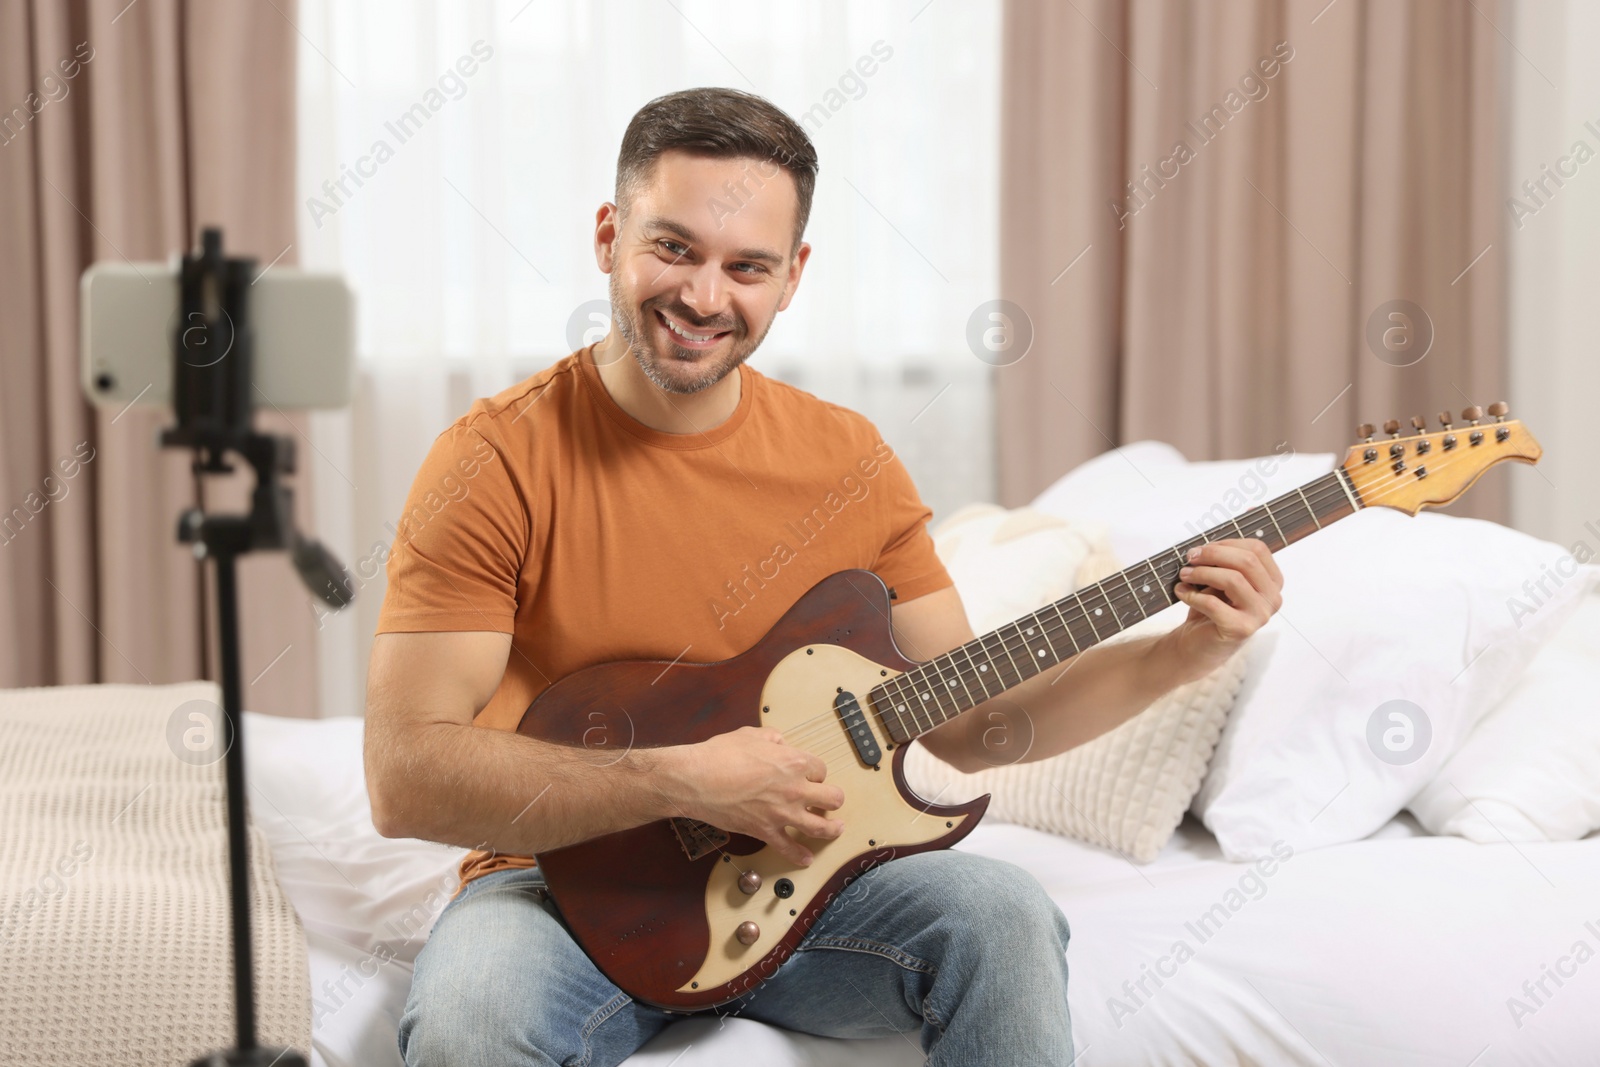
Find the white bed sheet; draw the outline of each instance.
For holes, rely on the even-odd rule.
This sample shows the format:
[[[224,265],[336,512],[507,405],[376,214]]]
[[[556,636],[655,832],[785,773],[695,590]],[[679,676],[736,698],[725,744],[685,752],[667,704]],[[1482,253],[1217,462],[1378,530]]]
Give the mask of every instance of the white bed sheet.
[[[1407,814],[1362,842],[1294,854],[1256,884],[1249,865],[1223,862],[1213,836],[1189,818],[1154,863],[1141,868],[1109,852],[1042,832],[986,820],[959,848],[1019,864],[1040,880],[1072,924],[1070,1005],[1081,1064],[1437,1064],[1443,1067],[1600,1062],[1600,835],[1565,843],[1492,845],[1425,835]],[[361,773],[359,719],[289,720],[246,714],[246,750],[254,815],[271,840],[279,876],[307,929],[314,1001],[314,1064],[322,1067],[398,1065],[394,1035],[416,952],[453,886],[457,850],[420,842],[385,840],[373,831]],[[677,1023],[627,1061],[631,1067],[705,1067],[716,1064],[812,1065],[921,1064],[916,1040],[834,1041],[793,1034],[750,1021],[695,1018]],[[1220,904],[1211,928],[1195,924]]]

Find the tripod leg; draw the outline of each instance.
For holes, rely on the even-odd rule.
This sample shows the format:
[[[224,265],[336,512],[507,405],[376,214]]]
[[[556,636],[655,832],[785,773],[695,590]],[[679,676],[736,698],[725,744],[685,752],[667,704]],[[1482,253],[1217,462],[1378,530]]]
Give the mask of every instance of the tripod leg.
[[[247,825],[245,814],[246,792],[242,731],[242,694],[239,644],[236,552],[222,523],[212,528],[218,535],[208,541],[208,553],[216,564],[216,575],[223,710],[230,870],[231,910],[237,1032],[237,1048],[215,1052],[192,1062],[191,1067],[306,1067],[306,1060],[293,1050],[257,1046],[251,929]]]
[[[214,552],[220,627],[221,682],[225,730],[227,815],[228,821],[231,894],[231,908],[236,1004],[237,1048],[247,1052],[256,1047],[254,987],[251,946],[247,825],[245,815],[245,791],[243,749],[240,737],[242,695],[240,678],[236,558],[228,548]]]

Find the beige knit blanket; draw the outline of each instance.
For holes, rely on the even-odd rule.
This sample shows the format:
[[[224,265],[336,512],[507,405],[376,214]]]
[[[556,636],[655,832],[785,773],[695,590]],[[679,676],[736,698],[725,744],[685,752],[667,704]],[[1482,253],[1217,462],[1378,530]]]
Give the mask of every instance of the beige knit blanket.
[[[221,701],[215,683],[199,682],[165,686],[112,685],[0,690],[0,1064],[178,1065],[235,1041],[223,760],[205,758],[206,720],[191,715]],[[279,886],[265,839],[250,825],[258,1042],[291,1046],[310,1056],[310,988],[305,940],[297,917]]]

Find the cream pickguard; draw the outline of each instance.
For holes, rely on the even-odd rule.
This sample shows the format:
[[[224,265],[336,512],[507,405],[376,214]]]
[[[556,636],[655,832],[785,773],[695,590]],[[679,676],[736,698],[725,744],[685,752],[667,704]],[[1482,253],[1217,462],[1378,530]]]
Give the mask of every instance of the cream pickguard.
[[[719,986],[734,979],[775,948],[790,929],[801,905],[812,900],[835,874],[863,854],[885,848],[925,843],[948,834],[968,817],[931,816],[906,802],[896,787],[892,767],[893,741],[883,732],[875,715],[865,717],[885,756],[875,767],[864,764],[832,709],[838,688],[861,694],[897,674],[847,648],[827,643],[799,648],[778,663],[762,689],[763,724],[793,735],[825,739],[807,746],[828,764],[826,781],[844,790],[844,806],[827,814],[844,822],[844,833],[834,840],[804,839],[815,857],[810,867],[798,867],[768,846],[733,863],[718,863],[706,889],[705,908],[711,934],[709,949],[703,965],[679,991]],[[754,870],[768,887],[785,877],[795,884],[794,894],[782,900],[770,892],[743,893],[737,882],[742,873]],[[749,946],[737,940],[736,928],[752,920],[761,932]],[[831,719],[832,729],[821,728],[820,717]]]

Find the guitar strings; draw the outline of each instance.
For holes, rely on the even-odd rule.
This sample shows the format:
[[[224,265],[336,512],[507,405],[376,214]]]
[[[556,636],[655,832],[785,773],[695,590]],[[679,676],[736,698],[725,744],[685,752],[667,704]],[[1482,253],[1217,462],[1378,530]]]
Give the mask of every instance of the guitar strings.
[[[946,711],[944,699],[938,696],[944,689],[927,677],[928,671],[953,694],[959,684],[973,707],[991,698],[980,672],[973,668],[973,658],[969,646],[975,642],[986,656],[996,665],[996,679],[1002,682],[1002,692],[1018,683],[1006,683],[999,672],[1002,665],[995,652],[995,644],[1010,662],[1019,682],[1025,679],[1012,652],[1022,652],[1032,638],[1021,636],[1024,617],[903,673],[881,684],[884,694],[894,704],[903,729],[907,710],[919,736],[967,710],[959,708],[952,714]],[[1065,634],[1074,646],[1074,654],[1100,643],[1081,590],[1070,597],[1077,601],[1074,620],[1070,620],[1061,612],[1059,601],[1032,614],[1036,626],[1027,628],[1026,634],[1038,630],[1041,638],[1060,663],[1069,658],[1058,655],[1052,637]],[[814,739],[834,742],[814,752],[824,759],[855,748],[847,731],[840,742],[836,731],[840,720],[823,713],[801,723],[784,735],[787,740],[793,739],[803,745]],[[1109,596],[1103,585],[1121,574],[1127,586],[1126,574],[1139,565],[1135,564],[1095,584],[1088,592],[1098,592],[1104,605],[1112,611],[1117,633],[1134,623],[1123,623],[1119,616],[1130,616],[1133,608],[1139,608],[1141,619],[1149,615],[1135,595],[1119,590]],[[1343,495],[1343,489],[1331,494],[1326,486],[1316,492],[1317,503],[1314,510],[1319,510],[1331,500]],[[1093,636],[1085,635],[1085,644],[1081,646],[1071,629],[1072,621],[1087,622]],[[919,672],[922,677],[916,684],[922,691],[904,689],[909,676]],[[1053,607],[1056,611],[1060,622],[1041,620],[1040,615]],[[1177,603],[1163,587],[1164,609]],[[969,666],[963,667],[955,658],[957,652],[966,656]],[[1239,535],[1243,537],[1243,530],[1237,521],[1246,517],[1247,513],[1232,521]],[[979,698],[969,682],[978,681],[983,697]],[[1195,544],[1206,543],[1211,539],[1203,537],[1192,539]],[[919,697],[922,703],[931,703],[933,707],[917,709]],[[939,723],[933,723],[933,709],[938,711]],[[1028,648],[1042,657],[1044,650]],[[928,726],[923,726],[922,717],[928,718]],[[880,711],[880,717],[887,724],[886,716]],[[1171,561],[1163,561],[1163,566],[1170,567]],[[1010,638],[1005,632],[1006,628],[1013,632]],[[1181,565],[1182,555],[1175,555]],[[1315,511],[1308,511],[1309,518]],[[1031,663],[1032,657],[1025,656]]]
[[[832,715],[824,713],[796,724],[783,734],[787,743],[798,743],[802,748],[810,741],[836,739],[833,743],[813,752],[826,762],[830,758],[847,752],[853,754],[856,748],[846,731],[842,736],[842,740],[836,740],[841,736],[835,732],[842,724],[836,713]],[[981,700],[977,700],[974,692],[968,683],[968,668],[963,668],[952,658],[954,653],[966,649],[964,644],[879,684],[888,695],[892,684],[904,687],[907,675],[924,670],[941,659],[950,658],[950,668],[935,668],[933,672],[938,679],[947,683],[949,689],[953,692],[955,687],[949,684],[948,674],[953,673],[968,697],[975,700],[974,706],[991,698],[987,695]],[[1143,612],[1143,607],[1134,594],[1119,592],[1108,595],[1103,587],[1104,583],[1122,575],[1144,563],[1150,563],[1159,557],[1152,556],[1133,564],[1089,588],[1089,592],[1099,591],[1101,599],[1112,612],[1114,620],[1125,613],[1125,609],[1138,608]],[[1021,618],[974,639],[983,651],[992,661],[996,658],[991,646],[995,642],[991,639],[998,638],[998,649],[1011,660],[1013,672],[1019,676],[1019,681],[1025,680],[1010,653],[1027,648],[1026,638],[1012,643],[1002,631],[1009,628],[1016,630]],[[1033,613],[1038,628],[1053,651],[1055,642],[1050,641],[1050,636],[1065,634],[1075,647],[1079,649],[1076,639],[1071,633],[1069,621],[1061,613],[1058,601]],[[1328,503],[1345,497],[1346,491],[1339,477],[1340,467],[1329,473],[1333,477],[1330,482],[1307,494],[1303,492],[1304,486],[1298,487],[1309,511],[1313,518]],[[1362,508],[1376,505],[1385,498],[1406,490],[1417,483],[1411,482],[1400,482],[1362,500]],[[1243,533],[1242,520],[1260,511],[1268,519],[1274,517],[1264,504],[1211,528],[1215,530],[1231,523],[1239,533]],[[1085,590],[1080,590],[1063,599],[1078,599],[1078,621],[1088,621],[1088,610],[1083,604],[1081,595]],[[1174,552],[1191,543],[1198,544],[1210,543],[1211,539],[1205,536],[1206,530],[1199,537],[1186,540],[1165,551]],[[1437,464],[1434,470],[1441,471],[1471,454],[1464,451]],[[1055,607],[1057,615],[1062,617],[1059,622],[1045,622],[1038,618],[1040,612],[1047,611]],[[904,705],[918,728],[919,734],[927,732],[916,719],[915,704],[907,698]],[[961,713],[946,716],[936,698],[930,701],[940,709],[940,715],[943,721],[948,721]],[[980,674],[974,670],[971,674],[973,680],[978,681],[981,690],[987,694]],[[1116,632],[1120,632],[1135,623],[1119,624]],[[862,708],[863,715],[870,714],[871,702],[869,698],[867,707]],[[899,696],[905,696],[903,687],[892,703],[900,703]],[[1087,647],[1093,647],[1101,642],[1098,638]],[[1014,687],[1015,683],[1003,687],[1002,692]],[[896,711],[897,716],[901,716],[901,722],[904,727],[903,713]],[[971,653],[964,652],[968,659],[971,665]],[[1173,600],[1167,606],[1172,606],[1180,602]],[[930,693],[937,692],[937,688],[930,687]],[[1072,657],[1065,657],[1057,662],[1062,662]],[[886,719],[880,711],[879,719]],[[1323,481],[1330,476],[1316,480]],[[1252,525],[1258,520],[1252,519]],[[1091,631],[1094,625],[1090,622]],[[996,659],[997,672],[999,665]]]
[[[1020,628],[1025,616],[928,661],[880,684],[898,707],[896,713],[904,724],[904,715],[909,713],[920,734],[934,728],[941,723],[924,728],[917,715],[917,698],[934,705],[943,721],[948,721],[956,715],[946,715],[943,704],[933,695],[941,690],[939,686],[929,686],[926,695],[899,689],[890,691],[896,685],[903,687],[907,676],[919,671],[924,671],[941,660],[948,660],[948,667],[933,667],[933,674],[954,693],[958,682],[974,706],[991,698],[980,674],[972,665],[972,657],[967,647],[975,642],[996,666],[996,677],[1001,680],[998,672],[1000,663],[996,656],[995,647],[1010,660],[1013,672],[1020,680],[1026,680],[1017,665],[1012,652],[1038,651],[1028,646],[1029,638],[1020,636]],[[1134,607],[1140,610],[1141,620],[1149,616],[1134,594],[1120,590],[1108,595],[1103,584],[1138,567],[1138,562],[1088,588],[1089,593],[1099,591],[1102,602],[1113,612],[1113,620],[1118,622],[1117,633],[1134,623],[1122,624],[1119,617],[1128,615]],[[1074,646],[1075,654],[1083,649],[1070,629],[1071,622],[1061,613],[1058,601],[1032,613],[1036,625],[1029,629],[1037,629],[1052,652],[1056,649],[1051,637],[1065,634]],[[797,724],[784,734],[787,741],[792,739],[802,744],[815,740],[827,740],[835,736],[834,728],[840,726],[840,720],[834,715],[821,714]],[[1330,502],[1342,499],[1349,501],[1334,472],[1330,472],[1334,479],[1331,483],[1322,485],[1305,498],[1308,516],[1312,516]],[[1067,597],[1077,600],[1077,622],[1088,622],[1091,632],[1095,629],[1082,595],[1086,590],[1080,590]],[[846,732],[843,743],[828,746],[816,752],[819,756],[837,755],[839,751],[853,751],[854,745]],[[1238,522],[1254,512],[1263,512],[1270,517],[1271,513],[1260,507],[1230,520],[1241,537],[1244,531]],[[1190,541],[1196,544],[1210,543],[1210,539],[1202,535],[1167,550],[1175,552]],[[1055,608],[1060,621],[1045,621],[1039,615]],[[967,656],[969,666],[964,668],[952,658],[958,651]],[[1178,603],[1163,589],[1167,602],[1161,606],[1163,610]],[[975,680],[985,696],[979,700],[970,683]],[[1087,647],[1093,647],[1100,642],[1098,637],[1088,643]],[[1005,633],[1006,629],[1014,630],[1017,640]],[[1139,562],[1148,564],[1158,557],[1153,556]],[[1002,692],[1011,688],[1017,683],[1002,685]],[[932,722],[931,709],[922,709]],[[1058,657],[1058,663],[1072,657]],[[1028,661],[1033,662],[1032,656],[1024,656]],[[1211,529],[1219,529],[1225,523]],[[1171,565],[1164,560],[1162,565]]]
[[[954,693],[958,682],[974,706],[991,698],[983,681],[982,672],[972,672],[962,666],[955,658],[957,651],[966,656],[970,667],[973,658],[969,647],[975,643],[995,664],[997,672],[996,677],[1003,682],[998,673],[1001,664],[994,654],[992,638],[998,637],[999,650],[1007,657],[1019,682],[1024,679],[1011,652],[1020,652],[1027,645],[1027,638],[1017,641],[1009,640],[1005,631],[1009,628],[1015,637],[1023,620],[1019,619],[916,667],[909,670],[884,683],[880,683],[886,696],[890,697],[903,728],[905,724],[904,716],[908,711],[919,735],[938,726],[968,709],[960,709],[953,715],[947,714],[936,694],[942,690],[937,684],[929,686],[926,695],[905,688],[910,676],[920,671],[925,682],[930,667],[935,678]],[[1033,613],[1033,618],[1051,652],[1055,654],[1055,644],[1051,637],[1064,633],[1074,646],[1074,655],[1083,650],[1072,630],[1072,623],[1088,622],[1092,634],[1095,630],[1083,594],[1086,590],[1080,590],[1069,596],[1078,603],[1073,610],[1074,618],[1070,620],[1061,612],[1061,600],[1046,606]],[[1148,617],[1143,604],[1130,588],[1125,594],[1121,588],[1108,595],[1105,585],[1123,577],[1125,589],[1129,584],[1129,575],[1143,563],[1148,567],[1165,552],[1133,564],[1087,588],[1089,594],[1099,593],[1102,603],[1112,611],[1118,632],[1135,623],[1123,623],[1120,617],[1129,614],[1132,608],[1139,609],[1142,617]],[[1309,494],[1304,493],[1304,486],[1296,487],[1308,509],[1308,516],[1320,526],[1320,520],[1316,517],[1329,502],[1348,498],[1339,473],[1341,468],[1337,468],[1328,475],[1316,480],[1323,483]],[[1242,523],[1248,518],[1253,526],[1264,517],[1276,526],[1275,516],[1268,506],[1264,505],[1245,512],[1211,529],[1216,531],[1232,523],[1238,536],[1245,536]],[[1414,483],[1401,482],[1381,490],[1363,502],[1362,507],[1374,505],[1397,492],[1401,492]],[[1174,554],[1182,565],[1182,557],[1178,550],[1186,546],[1208,543],[1212,540],[1207,531],[1196,538],[1192,538],[1168,550]],[[1463,452],[1436,465],[1436,470],[1443,470],[1471,453]],[[812,723],[820,725],[826,722],[828,716],[818,716],[799,725],[801,733]],[[924,728],[919,716],[919,697],[922,703],[932,703],[934,708],[920,708],[921,713],[928,717],[930,725]],[[1041,619],[1040,614],[1055,610],[1061,622],[1048,622]],[[978,699],[970,684],[975,679],[985,694],[983,698]],[[933,723],[931,712],[935,707],[939,710],[941,723]],[[1089,647],[1099,644],[1097,632],[1092,639],[1086,638]],[[1177,604],[1162,588],[1168,602],[1163,608]],[[1004,684],[1002,691],[1013,687],[1016,683]],[[934,666],[942,659],[948,666]],[[1162,560],[1164,567],[1170,566],[1170,561]],[[1058,656],[1057,662],[1067,658]],[[1282,494],[1292,500],[1291,494]],[[955,675],[954,681],[949,677]]]
[[[914,688],[908,696],[903,679],[919,671],[926,675],[930,665],[944,658],[950,667],[932,667],[933,675],[953,693],[958,682],[975,705],[991,698],[980,670],[970,671],[955,660],[955,653],[960,652],[973,662],[969,646],[975,642],[986,656],[995,663],[997,680],[1003,681],[998,672],[1002,665],[991,647],[990,636],[998,636],[1000,651],[1009,662],[1019,682],[1003,684],[1002,692],[1025,679],[1012,652],[1022,653],[1025,660],[1035,663],[1034,654],[1043,660],[1045,650],[1037,647],[1030,635],[1037,629],[1049,652],[1060,662],[1072,657],[1059,655],[1053,637],[1063,635],[1073,644],[1073,656],[1102,642],[1093,620],[1103,609],[1089,607],[1097,592],[1105,609],[1110,609],[1115,630],[1110,636],[1142,621],[1151,614],[1132,588],[1132,574],[1143,565],[1158,579],[1164,601],[1158,611],[1179,603],[1167,590],[1167,583],[1178,575],[1158,572],[1154,565],[1159,558],[1163,568],[1170,568],[1175,560],[1180,568],[1186,564],[1182,549],[1213,542],[1207,534],[1230,524],[1234,526],[1234,535],[1247,538],[1242,521],[1248,518],[1251,526],[1269,521],[1277,529],[1276,517],[1265,505],[1250,510],[1155,555],[1127,567],[1032,613],[1034,626],[1022,629],[1027,617],[1016,620],[883,683],[885,693],[894,699],[897,716],[909,712],[920,733],[924,729],[917,712],[929,713],[936,708],[947,722],[942,703],[933,695],[941,691],[937,684],[919,692]],[[1338,502],[1341,506],[1350,500],[1336,473],[1331,472],[1311,494],[1300,493],[1309,517],[1320,529],[1321,519],[1317,517],[1330,502]],[[1072,627],[1087,623],[1090,632],[1082,645]],[[985,695],[978,700],[969,680],[976,680]],[[1061,603],[1069,598],[1077,605],[1068,605],[1072,618],[1063,613]],[[1140,575],[1139,583],[1147,592],[1150,588],[1149,581]],[[1131,622],[1125,622],[1136,608],[1141,616]],[[1053,609],[1059,621],[1049,621],[1047,613]],[[1121,589],[1113,585],[1118,577],[1124,579]],[[928,714],[930,730],[939,725],[932,722],[932,715]],[[933,708],[920,708],[920,704],[932,704]],[[1114,587],[1109,592],[1106,587],[1109,582]],[[1170,552],[1172,560],[1164,558]]]

